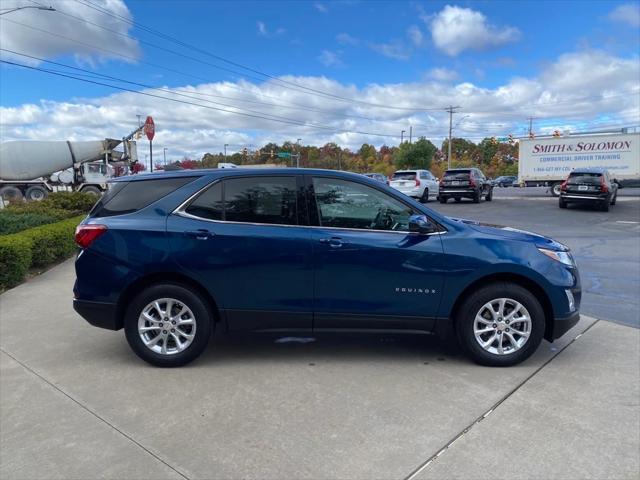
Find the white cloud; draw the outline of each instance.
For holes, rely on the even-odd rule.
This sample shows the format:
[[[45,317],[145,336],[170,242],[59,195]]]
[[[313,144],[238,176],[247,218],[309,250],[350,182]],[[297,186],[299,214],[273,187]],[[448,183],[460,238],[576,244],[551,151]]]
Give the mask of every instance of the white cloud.
[[[328,12],[328,8],[323,4],[319,2],[313,3],[316,10],[322,13],[326,13]]]
[[[438,13],[427,20],[435,46],[448,55],[455,56],[467,49],[481,50],[515,41],[520,38],[520,31],[514,27],[501,27],[489,24],[485,15],[471,9],[447,5]]]
[[[274,32],[271,32],[263,21],[256,21],[257,28],[257,32],[259,36],[267,37],[271,37],[284,34],[287,31],[281,27],[277,28]]]
[[[341,52],[335,52],[328,50],[323,50],[319,56],[318,55],[318,60],[324,65],[328,67],[340,67],[344,65],[340,57]]]
[[[415,46],[421,46],[423,42],[424,38],[422,32],[417,26],[413,25],[408,28],[407,33],[408,37]]]
[[[354,46],[359,44],[359,39],[356,38],[352,36],[347,33],[341,33],[336,36],[336,41],[342,45],[347,45]]]
[[[481,87],[468,80],[455,83],[446,80],[388,84],[370,84],[360,88],[324,77],[283,76],[283,80],[359,102],[346,102],[290,88],[276,81],[255,84],[244,81],[208,83],[171,90],[174,95],[156,91],[150,93],[195,103],[203,106],[188,105],[125,92],[89,99],[33,102],[13,107],[0,108],[0,134],[3,140],[27,139],[88,140],[108,137],[119,138],[133,130],[137,124],[136,114],[152,114],[157,124],[155,143],[159,149],[167,146],[170,159],[186,155],[199,159],[205,152],[221,152],[224,144],[244,146],[303,139],[303,143],[319,145],[332,141],[353,149],[359,148],[362,143],[396,144],[400,139],[369,135],[365,132],[398,135],[408,125],[412,125],[415,136],[426,135],[437,144],[447,135],[448,115],[440,109],[450,104],[462,106],[461,114],[471,116],[459,125],[457,134],[474,140],[486,136],[525,133],[528,115],[556,122],[576,132],[588,120],[594,128],[613,123],[629,125],[640,123],[640,97],[637,79],[640,75],[640,59],[615,57],[602,52],[587,51],[562,55],[534,77],[512,79],[494,88]],[[272,119],[238,115],[218,109],[258,116],[294,120],[302,125],[276,122]],[[443,68],[430,71],[436,76],[453,78],[451,71]],[[388,109],[388,105],[408,109],[423,108],[423,111]],[[141,141],[139,148],[141,155],[147,147],[146,141]],[[2,75],[12,75],[12,68],[4,67]],[[222,106],[214,102],[230,103],[238,108]],[[195,98],[180,97],[176,94],[187,94]],[[312,126],[327,126],[328,130]]]
[[[45,5],[54,7],[57,11],[43,11],[32,9],[19,10],[1,17],[0,42],[3,48],[41,58],[50,58],[67,54],[74,54],[78,60],[84,63],[91,63],[116,58],[123,60],[120,54],[129,58],[124,61],[135,61],[141,54],[138,42],[126,36],[131,27],[118,19],[103,14],[78,2],[70,2],[59,0],[48,0]],[[125,18],[132,19],[132,15],[122,0],[101,0],[100,7]],[[2,52],[2,59],[17,59],[21,62],[36,65],[41,62],[33,59],[27,60],[22,57]],[[106,27],[100,28],[79,19]]]
[[[437,81],[446,82],[452,81],[458,78],[458,75],[456,71],[448,69],[443,67],[434,68],[427,72],[427,77]]]
[[[623,4],[618,6],[609,14],[609,18],[613,21],[627,24],[633,27],[640,27],[640,3],[631,3]]]
[[[372,50],[384,56],[398,60],[408,60],[411,56],[411,50],[402,42],[398,40],[394,40],[387,43],[370,43],[369,46]]]

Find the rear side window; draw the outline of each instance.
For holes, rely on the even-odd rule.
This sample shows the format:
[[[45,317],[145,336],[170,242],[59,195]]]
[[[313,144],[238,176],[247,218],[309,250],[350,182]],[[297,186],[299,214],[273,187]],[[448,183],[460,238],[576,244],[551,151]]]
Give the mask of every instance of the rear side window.
[[[568,180],[568,184],[580,184],[599,185],[601,181],[601,173],[571,173]]]
[[[147,180],[123,182],[116,182],[94,207],[89,215],[92,217],[104,217],[132,213],[145,207],[192,181],[198,177],[180,177],[178,178],[163,178]]]
[[[416,176],[416,172],[395,172],[392,178],[394,180],[415,180]]]
[[[298,225],[296,177],[247,177],[228,179],[214,184],[187,207],[185,212],[206,219],[250,223]]]

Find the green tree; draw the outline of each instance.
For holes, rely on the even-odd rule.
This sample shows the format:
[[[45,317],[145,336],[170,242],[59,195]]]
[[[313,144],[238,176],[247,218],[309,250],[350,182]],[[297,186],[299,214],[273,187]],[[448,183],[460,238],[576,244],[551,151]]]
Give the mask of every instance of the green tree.
[[[432,161],[437,149],[433,143],[424,137],[420,137],[415,143],[404,142],[394,153],[393,158],[395,165],[398,169],[415,168],[426,169],[428,170],[431,166]]]

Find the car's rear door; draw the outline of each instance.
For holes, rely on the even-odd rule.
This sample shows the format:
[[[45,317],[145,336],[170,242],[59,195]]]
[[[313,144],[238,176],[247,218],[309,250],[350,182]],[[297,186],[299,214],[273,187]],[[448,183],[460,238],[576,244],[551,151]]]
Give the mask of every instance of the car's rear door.
[[[424,235],[408,232],[409,216],[417,212],[410,206],[380,189],[358,182],[334,177],[314,176],[308,178],[310,194],[309,214],[313,227],[313,245],[315,274],[314,329],[363,328],[430,329],[437,312],[442,292],[443,280],[443,249],[440,234]]]
[[[313,281],[311,240],[309,229],[306,225],[306,205],[303,197],[301,176],[290,174],[229,176],[212,184],[191,202],[183,206],[168,218],[167,227],[173,257],[183,271],[205,285],[226,317],[231,330],[254,330],[278,328],[310,329],[312,321]]]

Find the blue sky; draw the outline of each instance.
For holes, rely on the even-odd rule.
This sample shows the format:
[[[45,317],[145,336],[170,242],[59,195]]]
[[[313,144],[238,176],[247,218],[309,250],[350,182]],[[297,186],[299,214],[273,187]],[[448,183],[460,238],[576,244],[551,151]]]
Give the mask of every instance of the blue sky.
[[[513,118],[525,121],[527,112],[543,117],[540,123],[583,128],[611,123],[639,123],[637,77],[640,42],[640,5],[637,1],[507,2],[437,2],[293,1],[285,2],[125,1],[89,1],[209,52],[252,68],[317,90],[351,96],[365,102],[439,109],[450,102],[462,105],[470,120],[464,120],[469,136],[479,136],[497,129],[513,130]],[[361,105],[336,105],[319,96],[295,94],[285,88],[281,92],[265,78],[140,30],[72,0],[50,2],[58,12],[26,10],[2,16],[2,47],[150,85],[181,89],[192,86],[227,95],[223,82],[229,82],[232,102],[254,87],[261,91],[248,98],[274,98],[315,108],[326,108],[337,114],[366,116],[378,120],[357,125],[317,111],[311,118],[313,122],[332,125],[340,131],[397,131],[400,127],[384,121],[431,126],[441,122],[442,115],[387,112]],[[83,106],[108,117],[103,120],[105,135],[117,129],[117,115],[127,115],[120,122],[132,122],[132,111],[104,114],[112,89],[3,65],[0,69],[0,100],[5,113],[0,118],[4,138],[34,137],[28,118],[38,109],[38,121],[62,135],[84,135]],[[208,115],[184,126],[177,118],[170,131],[208,130],[219,140],[234,131],[238,142],[256,142],[287,137],[276,124],[239,123]],[[572,99],[621,98],[629,93],[630,103],[598,101],[596,107],[546,110],[549,103],[570,104]],[[300,128],[310,142],[339,141],[348,143],[364,141],[364,135],[311,134],[308,128]],[[170,119],[175,106],[161,100],[151,104],[146,99],[137,108]],[[143,42],[151,42],[213,64],[241,71],[241,76],[153,48]],[[1,8],[35,4],[29,0],[4,0]],[[75,15],[113,30],[105,31],[67,16]],[[289,107],[278,115],[299,119],[302,114]],[[3,53],[3,58],[21,62],[26,59]],[[131,57],[129,61],[93,46]],[[42,33],[44,29],[76,42]],[[496,115],[485,115],[494,101]],[[29,60],[33,66],[56,68],[35,61]],[[585,82],[584,75],[595,75],[593,82]],[[495,126],[482,131],[481,123]],[[32,25],[32,29],[11,22]]]

